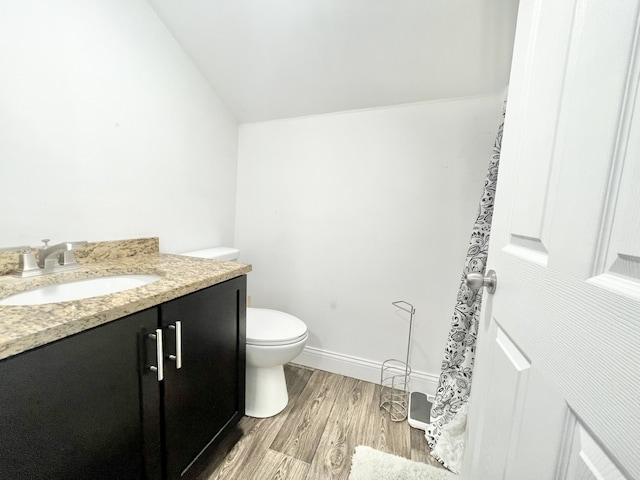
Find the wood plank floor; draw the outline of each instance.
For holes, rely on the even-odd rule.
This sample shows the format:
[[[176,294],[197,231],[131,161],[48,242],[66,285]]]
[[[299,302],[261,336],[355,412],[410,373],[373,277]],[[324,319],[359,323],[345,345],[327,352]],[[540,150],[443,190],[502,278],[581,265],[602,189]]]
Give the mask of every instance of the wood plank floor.
[[[365,445],[413,460],[440,466],[429,454],[429,449],[422,431],[411,428],[407,422],[391,422],[387,413],[379,408],[379,385],[297,365],[286,365],[285,370],[290,399],[286,409],[274,417],[263,419],[244,417],[239,423],[235,435],[230,435],[218,449],[217,458],[213,458],[198,476],[198,480],[334,480],[348,478],[352,456],[356,446]]]

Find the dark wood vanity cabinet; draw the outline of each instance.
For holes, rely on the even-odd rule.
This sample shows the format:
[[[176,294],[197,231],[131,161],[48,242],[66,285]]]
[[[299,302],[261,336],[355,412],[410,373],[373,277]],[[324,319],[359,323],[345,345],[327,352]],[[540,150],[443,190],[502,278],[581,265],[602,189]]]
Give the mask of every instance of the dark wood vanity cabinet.
[[[246,276],[241,276],[143,311],[0,361],[0,479],[156,479],[189,477],[198,457],[217,442],[244,415]],[[162,331],[164,356],[164,381],[158,381],[157,372],[148,368],[156,365],[156,341],[151,337],[159,327]],[[182,367],[177,370],[175,360],[168,357],[176,354],[176,330],[168,328],[177,320],[181,322],[182,344]]]

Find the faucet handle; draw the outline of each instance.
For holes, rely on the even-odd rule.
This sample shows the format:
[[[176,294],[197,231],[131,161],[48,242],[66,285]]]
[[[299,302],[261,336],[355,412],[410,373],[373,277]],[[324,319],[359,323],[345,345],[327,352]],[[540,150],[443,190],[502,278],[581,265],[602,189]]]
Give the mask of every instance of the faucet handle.
[[[48,248],[48,244],[50,241],[50,239],[46,238],[48,239],[43,239],[41,240],[44,244],[43,248]]]
[[[70,250],[66,251],[62,251],[57,262],[61,265],[77,265],[77,262],[73,250]]]
[[[19,268],[21,271],[36,270],[39,268],[34,253],[20,253],[19,256]]]
[[[24,277],[33,275],[40,270],[34,253],[20,253],[19,258],[18,267],[15,273],[15,275]]]

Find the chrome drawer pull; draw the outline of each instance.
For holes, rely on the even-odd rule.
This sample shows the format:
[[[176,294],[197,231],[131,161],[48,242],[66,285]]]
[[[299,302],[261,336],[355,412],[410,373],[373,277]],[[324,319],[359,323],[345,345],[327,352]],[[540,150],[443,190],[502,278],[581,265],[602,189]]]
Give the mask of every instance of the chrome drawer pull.
[[[169,355],[169,359],[175,361],[176,365],[176,369],[180,369],[182,366],[182,332],[181,321],[176,321],[174,325],[169,325],[168,329],[175,330],[175,355]]]
[[[150,370],[156,372],[158,381],[162,381],[164,378],[163,364],[164,358],[163,350],[162,329],[156,329],[154,334],[149,334],[148,337],[156,340],[156,356],[157,366],[149,366]]]

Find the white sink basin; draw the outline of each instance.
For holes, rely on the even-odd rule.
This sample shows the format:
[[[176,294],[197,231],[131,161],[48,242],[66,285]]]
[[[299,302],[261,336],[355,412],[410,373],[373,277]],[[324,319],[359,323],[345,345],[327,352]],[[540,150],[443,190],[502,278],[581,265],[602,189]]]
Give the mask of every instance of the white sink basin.
[[[41,287],[15,294],[0,300],[0,305],[10,306],[25,305],[34,305],[63,302],[82,299],[110,294],[139,287],[159,280],[162,277],[155,275],[118,275],[92,278],[50,285]]]

